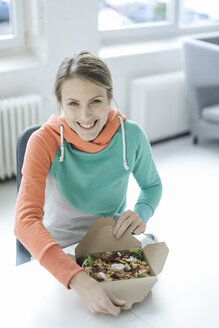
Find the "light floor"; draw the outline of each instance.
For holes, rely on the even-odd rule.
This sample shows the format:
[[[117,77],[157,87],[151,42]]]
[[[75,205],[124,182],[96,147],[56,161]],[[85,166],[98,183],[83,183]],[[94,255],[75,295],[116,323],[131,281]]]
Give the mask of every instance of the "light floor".
[[[197,146],[192,145],[191,138],[188,136],[155,145],[152,148],[155,161],[163,183],[163,196],[158,208],[153,217],[148,223],[147,230],[157,235],[161,241],[165,241],[169,248],[168,259],[156,285],[147,297],[147,303],[134,305],[135,312],[149,327],[160,328],[219,328],[219,263],[218,259],[219,247],[219,212],[218,208],[219,182],[219,140],[203,143]],[[9,269],[15,265],[15,239],[13,232],[14,211],[16,195],[15,181],[0,182],[0,251],[1,263],[4,263],[4,270]],[[131,177],[128,195],[129,208],[132,209],[138,194],[138,188],[135,182]]]

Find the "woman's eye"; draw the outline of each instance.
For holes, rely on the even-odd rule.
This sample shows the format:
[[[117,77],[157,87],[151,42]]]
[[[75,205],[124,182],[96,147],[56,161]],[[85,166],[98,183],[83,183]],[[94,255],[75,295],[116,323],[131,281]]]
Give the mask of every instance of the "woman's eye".
[[[102,101],[99,99],[95,99],[91,102],[94,103],[98,103]]]
[[[70,102],[69,105],[72,106],[77,106],[79,104],[75,102]]]

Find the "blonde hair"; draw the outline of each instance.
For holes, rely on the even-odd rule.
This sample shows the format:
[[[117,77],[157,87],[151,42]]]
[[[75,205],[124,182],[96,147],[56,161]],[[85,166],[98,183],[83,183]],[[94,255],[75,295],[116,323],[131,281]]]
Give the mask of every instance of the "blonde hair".
[[[71,79],[75,77],[82,78],[90,81],[106,89],[108,98],[110,101],[113,97],[113,86],[111,74],[106,64],[98,57],[94,55],[87,51],[81,51],[77,56],[73,57],[66,57],[62,62],[58,70],[54,86],[54,92],[59,105],[61,105],[62,96],[61,98],[62,85],[64,81]]]

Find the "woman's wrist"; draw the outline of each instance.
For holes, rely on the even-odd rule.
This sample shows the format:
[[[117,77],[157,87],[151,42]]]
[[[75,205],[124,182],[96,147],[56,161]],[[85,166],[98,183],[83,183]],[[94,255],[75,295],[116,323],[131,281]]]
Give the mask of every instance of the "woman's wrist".
[[[72,278],[69,283],[69,285],[72,289],[76,289],[74,288],[79,285],[82,281],[88,277],[87,275],[88,274],[83,271],[79,271],[79,272],[75,274]]]

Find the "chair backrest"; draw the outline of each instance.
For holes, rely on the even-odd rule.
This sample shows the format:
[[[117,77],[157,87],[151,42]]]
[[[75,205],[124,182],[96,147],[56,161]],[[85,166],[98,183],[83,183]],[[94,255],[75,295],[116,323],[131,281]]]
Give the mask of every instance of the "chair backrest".
[[[217,86],[219,85],[219,45],[212,43],[208,42],[204,39],[191,39],[183,42],[183,50],[185,66],[186,74],[189,79],[194,86],[198,88]]]
[[[214,105],[219,103],[219,38],[212,39],[189,39],[183,43],[183,60],[186,77],[187,97],[191,107],[193,108],[192,114],[195,120],[199,119],[201,114],[201,109],[210,106]]]
[[[23,164],[24,158],[25,153],[28,140],[32,133],[41,127],[41,125],[37,125],[28,128],[24,131],[22,133],[19,137],[17,141],[16,155],[17,169],[17,176],[16,180],[17,184],[17,192],[19,191],[20,185],[22,178],[22,172],[21,172]],[[31,260],[31,255],[29,252],[17,238],[16,243],[16,265],[19,265],[27,262]]]

